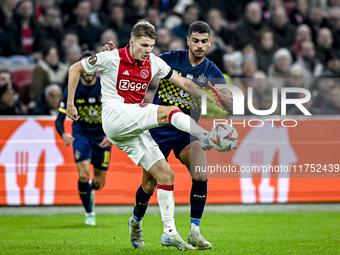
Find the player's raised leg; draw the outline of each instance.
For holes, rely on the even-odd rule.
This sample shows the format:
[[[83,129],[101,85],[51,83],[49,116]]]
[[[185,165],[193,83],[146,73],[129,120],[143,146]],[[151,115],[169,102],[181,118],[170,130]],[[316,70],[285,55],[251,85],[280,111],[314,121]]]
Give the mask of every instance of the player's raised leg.
[[[147,171],[143,168],[143,178],[142,185],[138,189],[136,193],[136,199],[133,214],[130,218],[128,222],[130,234],[130,240],[132,244],[135,248],[144,248],[145,246],[143,237],[142,232],[142,220],[146,212],[149,200],[156,188],[157,182],[155,178]]]
[[[191,245],[199,247],[199,249],[209,249],[212,247],[211,243],[206,240],[200,233],[200,224],[206,201],[207,195],[207,172],[197,172],[195,166],[207,166],[206,156],[203,150],[202,150],[198,141],[193,141],[180,152],[179,156],[181,160],[186,166],[190,172],[192,179],[192,185],[190,197],[191,211],[190,215],[191,217],[191,224],[189,236],[188,241]],[[195,155],[192,157],[189,155]]]
[[[159,106],[158,111],[158,121],[159,125],[162,125],[170,123],[178,129],[182,131],[186,132],[200,139],[201,146],[204,150],[212,148],[210,147],[208,138],[209,132],[200,126],[188,115],[183,113],[178,107],[174,106]]]
[[[95,213],[93,209],[93,205],[92,201],[94,201],[94,192],[92,186],[92,182],[91,184],[89,180],[90,164],[90,159],[89,159],[76,163],[78,172],[79,179],[78,182],[78,188],[79,194],[83,204],[85,211],[85,224],[88,225],[96,225]]]

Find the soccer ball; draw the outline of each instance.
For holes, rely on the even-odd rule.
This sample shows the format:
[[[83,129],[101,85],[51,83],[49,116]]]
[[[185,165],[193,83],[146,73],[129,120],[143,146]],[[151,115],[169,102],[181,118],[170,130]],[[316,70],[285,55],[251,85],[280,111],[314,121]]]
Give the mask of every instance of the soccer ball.
[[[213,149],[220,152],[227,152],[236,149],[238,140],[238,134],[235,128],[230,125],[231,124],[225,123],[219,123],[221,124],[217,124],[210,130],[209,137],[209,142]]]

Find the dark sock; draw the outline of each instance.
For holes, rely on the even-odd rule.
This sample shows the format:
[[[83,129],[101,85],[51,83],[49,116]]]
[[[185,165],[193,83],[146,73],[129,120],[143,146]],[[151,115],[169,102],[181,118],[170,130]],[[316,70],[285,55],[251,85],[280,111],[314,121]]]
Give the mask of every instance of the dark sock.
[[[145,193],[141,186],[140,186],[136,193],[136,204],[135,204],[133,213],[135,218],[135,220],[139,221],[142,220],[142,219],[145,214],[148,204],[149,200],[152,195],[153,194],[149,194]]]
[[[201,219],[204,209],[206,201],[207,195],[207,180],[205,181],[200,181],[192,180],[192,187],[190,196],[191,212],[191,218],[196,219]]]
[[[82,201],[84,207],[87,213],[88,213],[92,212],[92,208],[91,197],[92,186],[87,182],[85,182],[85,183],[78,180],[78,189],[80,197]]]

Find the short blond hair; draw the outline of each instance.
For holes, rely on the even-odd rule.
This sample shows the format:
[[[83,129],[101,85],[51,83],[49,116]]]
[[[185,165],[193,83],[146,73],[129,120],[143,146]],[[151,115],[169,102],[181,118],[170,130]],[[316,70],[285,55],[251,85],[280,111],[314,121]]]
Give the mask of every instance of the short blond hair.
[[[135,24],[131,32],[131,37],[133,40],[137,40],[142,37],[144,36],[149,38],[152,39],[156,39],[156,36],[157,34],[154,26],[148,22],[140,22],[136,24]]]

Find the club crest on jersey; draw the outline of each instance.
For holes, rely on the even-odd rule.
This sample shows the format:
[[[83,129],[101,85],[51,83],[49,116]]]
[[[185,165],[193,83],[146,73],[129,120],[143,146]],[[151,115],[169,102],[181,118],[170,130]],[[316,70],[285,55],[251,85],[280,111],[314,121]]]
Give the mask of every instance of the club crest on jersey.
[[[92,56],[88,59],[88,63],[92,65],[94,65],[97,61],[97,57],[96,56]]]
[[[146,69],[142,69],[140,72],[141,77],[145,79],[148,78],[149,74],[149,71]]]
[[[139,107],[143,108],[147,106],[149,104],[147,103],[141,103],[140,102]]]
[[[197,82],[202,83],[206,83],[206,76],[205,78],[204,74],[200,75],[197,79]]]

